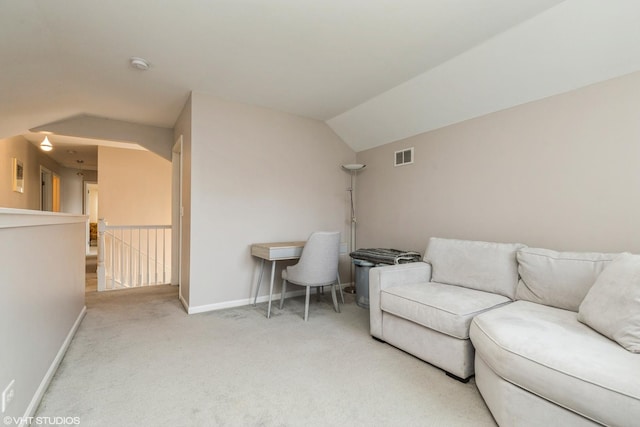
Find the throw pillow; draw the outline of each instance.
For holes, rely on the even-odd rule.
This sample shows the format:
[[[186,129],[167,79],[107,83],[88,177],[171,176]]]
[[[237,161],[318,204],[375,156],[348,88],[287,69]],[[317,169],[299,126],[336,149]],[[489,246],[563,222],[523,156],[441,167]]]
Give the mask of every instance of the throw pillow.
[[[627,253],[623,253],[610,262],[598,277],[579,307],[578,320],[611,339],[633,353],[640,353],[640,255],[634,255]]]

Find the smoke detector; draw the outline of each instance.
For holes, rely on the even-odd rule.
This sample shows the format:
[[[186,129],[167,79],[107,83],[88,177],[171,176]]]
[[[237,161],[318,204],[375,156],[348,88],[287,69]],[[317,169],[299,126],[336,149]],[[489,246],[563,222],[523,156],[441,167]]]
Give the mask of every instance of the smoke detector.
[[[150,68],[149,64],[145,59],[138,57],[131,57],[130,60],[130,65],[134,68],[145,71],[146,70]]]

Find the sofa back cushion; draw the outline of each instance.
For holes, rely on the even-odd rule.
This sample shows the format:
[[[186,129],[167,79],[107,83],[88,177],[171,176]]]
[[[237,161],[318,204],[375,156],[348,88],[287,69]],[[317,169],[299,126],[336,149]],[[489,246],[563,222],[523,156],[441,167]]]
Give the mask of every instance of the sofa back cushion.
[[[576,252],[557,252],[552,250],[537,248],[523,248],[518,251],[517,256],[519,273],[521,278],[516,291],[516,299],[529,301],[572,311],[577,311],[583,299],[606,265],[615,258],[617,254]]]
[[[629,253],[622,253],[605,268],[587,294],[579,308],[577,319],[634,353],[640,353],[640,255],[633,255]]]
[[[429,244],[425,253],[424,260],[432,265],[432,281],[445,284],[450,284],[493,293],[505,296],[511,299],[515,299],[515,293],[518,277],[516,251],[526,245],[436,238],[430,238]]]

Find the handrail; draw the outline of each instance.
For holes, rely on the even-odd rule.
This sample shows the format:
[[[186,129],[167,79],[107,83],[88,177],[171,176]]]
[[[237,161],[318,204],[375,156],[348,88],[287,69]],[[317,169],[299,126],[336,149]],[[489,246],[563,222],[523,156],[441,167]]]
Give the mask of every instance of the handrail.
[[[172,229],[171,225],[107,225],[105,222],[105,230],[124,229],[122,230],[137,229]]]

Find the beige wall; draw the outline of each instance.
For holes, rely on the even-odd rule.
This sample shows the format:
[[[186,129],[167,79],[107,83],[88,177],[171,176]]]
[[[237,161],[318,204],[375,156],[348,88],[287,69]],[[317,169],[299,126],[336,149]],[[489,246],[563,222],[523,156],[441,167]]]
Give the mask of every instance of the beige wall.
[[[84,313],[85,283],[85,217],[61,214],[14,211],[0,208],[0,312],[0,345],[3,350],[0,359],[0,384],[4,387],[14,380],[15,398],[2,416],[20,417],[33,415],[46,388],[63,356]]]
[[[258,261],[250,256],[250,244],[258,242],[304,240],[315,230],[340,230],[344,241],[348,241],[348,215],[346,196],[349,178],[339,165],[355,161],[355,153],[341,141],[327,125],[321,122],[250,105],[225,101],[202,93],[192,93],[192,119],[190,149],[191,200],[190,221],[191,226],[190,259],[190,307],[200,307],[232,302],[244,302],[250,298],[257,272]],[[346,254],[342,259],[343,269],[349,263]],[[268,292],[263,285],[261,294]]]
[[[640,72],[585,88],[488,115],[359,153],[357,159],[368,166],[358,177],[358,246],[393,247],[423,251],[430,236],[497,241],[514,241],[561,250],[610,251],[628,251],[640,253],[640,117]],[[415,146],[415,165],[393,168],[393,151]]]
[[[99,217],[105,219],[111,225],[163,225],[171,223],[171,163],[155,154],[147,151],[123,149],[99,146],[98,160],[99,204]]]
[[[83,214],[84,210],[83,202],[84,204],[84,181],[97,181],[97,172],[92,170],[83,170],[84,176],[81,177],[77,175],[78,171],[77,169],[65,168],[63,167],[60,174],[62,187],[61,192],[61,210],[66,213]]]
[[[58,164],[21,136],[12,137],[0,140],[0,207],[36,210],[40,210],[40,166],[44,166],[54,173],[60,174],[62,168]],[[14,192],[12,188],[12,158],[15,157],[22,161],[24,166],[24,170],[25,188],[23,193]]]

